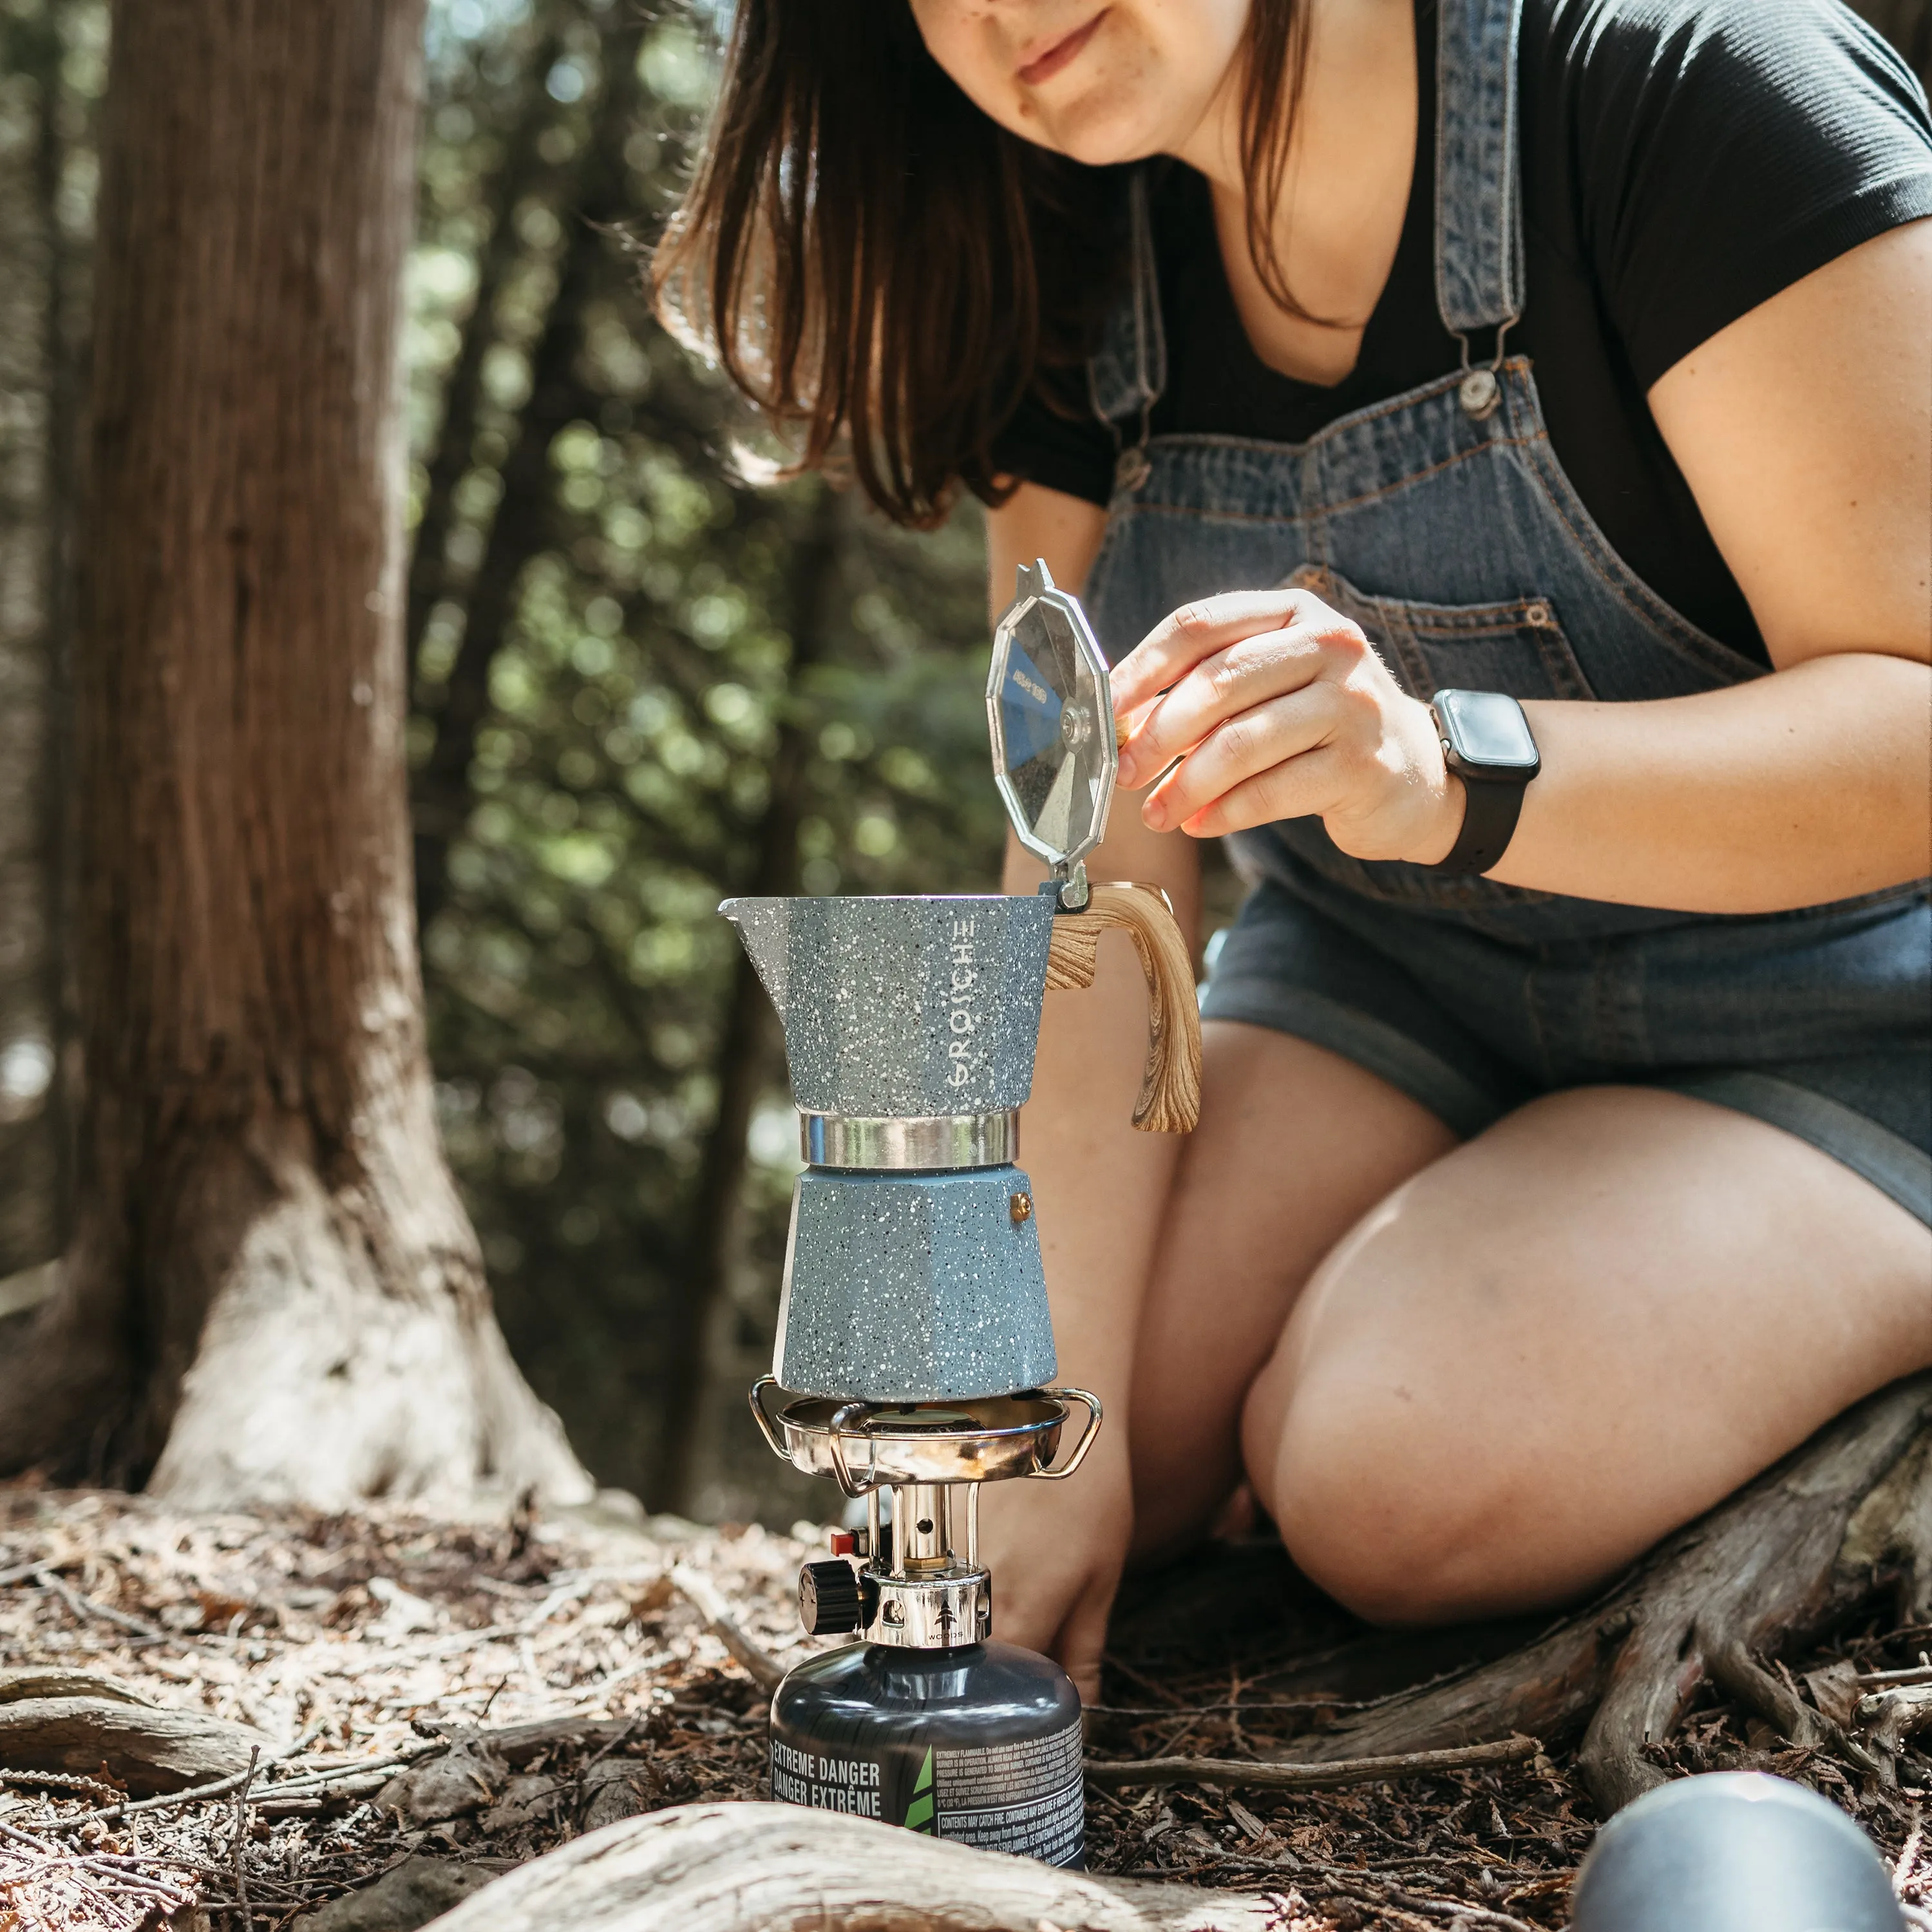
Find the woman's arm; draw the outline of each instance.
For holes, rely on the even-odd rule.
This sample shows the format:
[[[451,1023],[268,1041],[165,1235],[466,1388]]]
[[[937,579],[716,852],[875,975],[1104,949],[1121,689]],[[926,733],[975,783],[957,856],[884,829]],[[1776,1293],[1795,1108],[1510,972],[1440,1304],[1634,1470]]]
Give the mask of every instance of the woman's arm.
[[[1704,911],[1748,914],[1808,906],[1918,878],[1932,869],[1932,222],[1918,222],[1866,243],[1748,313],[1666,374],[1652,389],[1652,410],[1758,620],[1777,670],[1772,677],[1694,697],[1622,705],[1532,701],[1526,706],[1544,760],[1496,880],[1602,900]],[[1213,599],[1160,626],[1116,674],[1116,699],[1141,716],[1124,761],[1124,783],[1143,783],[1181,757],[1143,807],[1148,824],[1207,836],[1282,817],[1318,813],[1342,848],[1360,856],[1434,862],[1450,850],[1462,820],[1461,785],[1446,773],[1426,708],[1401,692],[1355,630],[1304,592]]]
[[[1087,1382],[1108,1406],[1113,1432],[1122,1436],[1137,1310],[1178,1144],[1176,1136],[1139,1132],[1130,1125],[1148,1044],[1146,996],[1142,970],[1126,935],[1112,932],[1102,939],[1100,969],[1092,988],[1047,998],[1032,1096],[1023,1120],[1022,1157],[1034,1181],[1063,1377]],[[991,604],[994,621],[1011,602],[1016,566],[1044,556],[1059,586],[1077,594],[1099,545],[1105,513],[1082,500],[1030,484],[988,518]],[[1145,880],[1166,890],[1184,934],[1194,940],[1198,921],[1198,850],[1186,838],[1150,831],[1125,800],[1112,814],[1107,837],[1085,862],[1094,880]],[[1032,893],[1048,874],[1042,863],[1010,837],[1004,884],[1008,892]]]
[[[1107,1418],[1094,1458],[1074,1485],[1003,1485],[986,1498],[989,1549],[1011,1556],[1000,1567],[1000,1634],[1058,1654],[1088,1696],[1094,1695],[1108,1608],[1132,1529],[1126,1460],[1127,1400],[1140,1307],[1178,1146],[1178,1136],[1136,1131],[1130,1124],[1147,1050],[1146,994],[1140,967],[1124,934],[1103,936],[1096,982],[1090,989],[1047,997],[1030,1102],[1024,1110],[1021,1157],[1034,1187],[1062,1380],[1092,1390],[1104,1404]],[[1060,586],[1077,592],[1097,550],[1106,518],[1094,505],[1036,486],[1026,486],[988,519],[991,602],[995,618],[1012,601],[1016,565],[1044,556]],[[1086,861],[1094,880],[1145,880],[1166,890],[1184,932],[1192,936],[1198,924],[1199,858],[1190,840],[1149,831],[1127,801],[1120,802],[1104,842]],[[1004,880],[1007,891],[1031,892],[1046,874],[1043,866],[1012,840]]]

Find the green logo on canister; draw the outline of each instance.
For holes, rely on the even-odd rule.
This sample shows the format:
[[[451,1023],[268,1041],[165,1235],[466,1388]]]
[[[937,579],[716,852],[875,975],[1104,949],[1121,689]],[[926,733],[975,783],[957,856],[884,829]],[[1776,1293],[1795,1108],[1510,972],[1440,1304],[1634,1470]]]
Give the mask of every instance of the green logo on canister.
[[[903,1820],[905,1828],[936,1836],[934,1797],[933,1790],[933,1750],[928,1747],[914,1787],[914,1794]]]

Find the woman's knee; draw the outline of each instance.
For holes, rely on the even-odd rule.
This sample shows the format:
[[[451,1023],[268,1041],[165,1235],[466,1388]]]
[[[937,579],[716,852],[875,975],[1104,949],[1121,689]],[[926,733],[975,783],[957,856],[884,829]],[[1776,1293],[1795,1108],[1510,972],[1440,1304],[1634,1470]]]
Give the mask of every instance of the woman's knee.
[[[1370,1622],[1394,1625],[1434,1624],[1525,1610],[1560,1600],[1577,1582],[1564,1567],[1570,1539],[1549,1514],[1557,1498],[1510,1418],[1478,1390],[1439,1335],[1434,1343],[1394,1322],[1325,1339],[1292,1330],[1249,1395],[1242,1416],[1243,1458],[1251,1482],[1298,1565],[1320,1586]]]
[[[1418,1425],[1400,1394],[1366,1388],[1324,1387],[1319,1381],[1298,1388],[1276,1412],[1247,1425],[1250,1476],[1299,1568],[1329,1594],[1371,1622],[1394,1625],[1437,1623],[1483,1612],[1496,1592],[1496,1527],[1488,1486],[1436,1430]]]

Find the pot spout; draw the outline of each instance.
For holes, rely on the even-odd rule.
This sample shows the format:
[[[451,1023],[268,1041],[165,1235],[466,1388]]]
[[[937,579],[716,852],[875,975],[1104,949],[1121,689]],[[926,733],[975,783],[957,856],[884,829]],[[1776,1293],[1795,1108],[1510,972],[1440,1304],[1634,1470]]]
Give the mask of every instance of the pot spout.
[[[786,1019],[789,988],[790,909],[792,902],[785,899],[734,898],[723,902],[718,908],[721,915],[734,925],[746,952],[782,1022]]]

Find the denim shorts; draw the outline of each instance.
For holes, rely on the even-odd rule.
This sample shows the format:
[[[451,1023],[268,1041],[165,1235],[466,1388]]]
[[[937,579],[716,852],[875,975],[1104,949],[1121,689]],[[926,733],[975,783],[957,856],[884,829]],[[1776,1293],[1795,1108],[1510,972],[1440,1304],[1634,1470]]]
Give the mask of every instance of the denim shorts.
[[[1214,950],[1203,1017],[1261,1025],[1315,1042],[1360,1064],[1426,1106],[1460,1136],[1472,1136],[1538,1094],[1592,1084],[1654,1084],[1731,1107],[1795,1134],[1858,1172],[1922,1220],[1932,1223],[1932,892],[1923,886],[1780,918],[1702,919],[1622,934],[1537,942],[1505,938],[1353,893],[1306,867],[1276,862]]]

